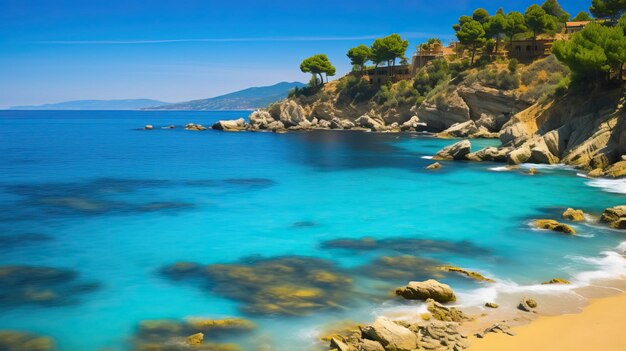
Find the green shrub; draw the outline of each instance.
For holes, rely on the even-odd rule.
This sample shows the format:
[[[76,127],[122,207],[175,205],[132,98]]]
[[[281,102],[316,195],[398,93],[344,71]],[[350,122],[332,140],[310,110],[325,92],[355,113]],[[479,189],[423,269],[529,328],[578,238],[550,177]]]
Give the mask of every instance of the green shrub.
[[[516,72],[519,64],[518,60],[514,58],[512,58],[508,63],[508,70],[512,73]]]

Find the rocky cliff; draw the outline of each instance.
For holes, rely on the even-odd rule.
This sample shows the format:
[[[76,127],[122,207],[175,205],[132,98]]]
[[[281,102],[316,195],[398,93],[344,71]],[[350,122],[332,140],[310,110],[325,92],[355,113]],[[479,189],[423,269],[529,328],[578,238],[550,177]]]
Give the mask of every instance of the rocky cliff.
[[[426,92],[419,93],[419,75],[412,81],[402,81],[392,85],[380,86],[349,76],[308,92],[297,94],[250,115],[248,123],[232,123],[218,122],[214,128],[224,130],[262,130],[277,131],[318,129],[363,130],[382,132],[423,131],[432,132],[441,137],[470,138],[499,138],[502,146],[483,149],[463,156],[464,160],[506,162],[510,164],[529,163],[564,163],[590,171],[591,176],[626,176],[626,127],[625,92],[623,87],[597,88],[592,91],[583,91],[579,88],[557,91],[558,80],[568,76],[556,59],[550,57],[514,71],[507,71],[504,64],[495,63],[481,70],[473,69],[454,78],[439,82]],[[518,79],[517,84],[499,85],[495,78],[504,76]],[[560,71],[551,76],[550,71]]]

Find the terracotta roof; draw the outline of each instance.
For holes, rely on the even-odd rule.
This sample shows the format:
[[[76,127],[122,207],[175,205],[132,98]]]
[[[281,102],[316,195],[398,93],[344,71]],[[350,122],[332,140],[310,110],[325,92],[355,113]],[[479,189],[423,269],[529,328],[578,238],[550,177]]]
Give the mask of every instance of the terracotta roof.
[[[572,21],[570,22],[566,22],[566,27],[575,27],[584,26],[589,23],[591,22],[589,21]]]

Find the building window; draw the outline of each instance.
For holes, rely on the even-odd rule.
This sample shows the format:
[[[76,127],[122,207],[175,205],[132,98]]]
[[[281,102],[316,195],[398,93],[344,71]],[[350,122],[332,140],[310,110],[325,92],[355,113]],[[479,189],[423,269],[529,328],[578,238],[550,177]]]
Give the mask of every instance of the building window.
[[[529,45],[526,46],[526,51],[531,51],[531,46]]]
[[[517,45],[519,46],[516,46],[515,50],[516,48],[516,51],[520,52],[521,50],[521,46]]]

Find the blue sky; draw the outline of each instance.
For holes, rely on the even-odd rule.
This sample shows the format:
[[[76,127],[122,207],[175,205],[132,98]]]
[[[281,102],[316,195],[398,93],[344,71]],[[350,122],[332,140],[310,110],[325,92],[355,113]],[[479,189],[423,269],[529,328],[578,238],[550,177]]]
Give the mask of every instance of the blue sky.
[[[318,53],[326,53],[337,68],[338,76],[351,69],[345,53],[352,46],[371,43],[373,37],[399,32],[410,41],[408,56],[417,44],[429,37],[436,36],[448,41],[453,38],[451,26],[461,14],[470,14],[476,7],[483,7],[493,14],[503,2],[505,11],[516,10],[522,11],[534,1],[458,0],[378,0],[255,1],[233,0],[209,1],[165,0],[126,1],[114,0],[0,0],[0,109],[15,105],[47,103],[80,99],[152,98],[172,102],[209,97],[252,86],[269,85],[281,81],[308,81],[309,77],[298,70],[299,62],[305,57]],[[589,7],[590,0],[568,0],[561,3],[572,15]]]

